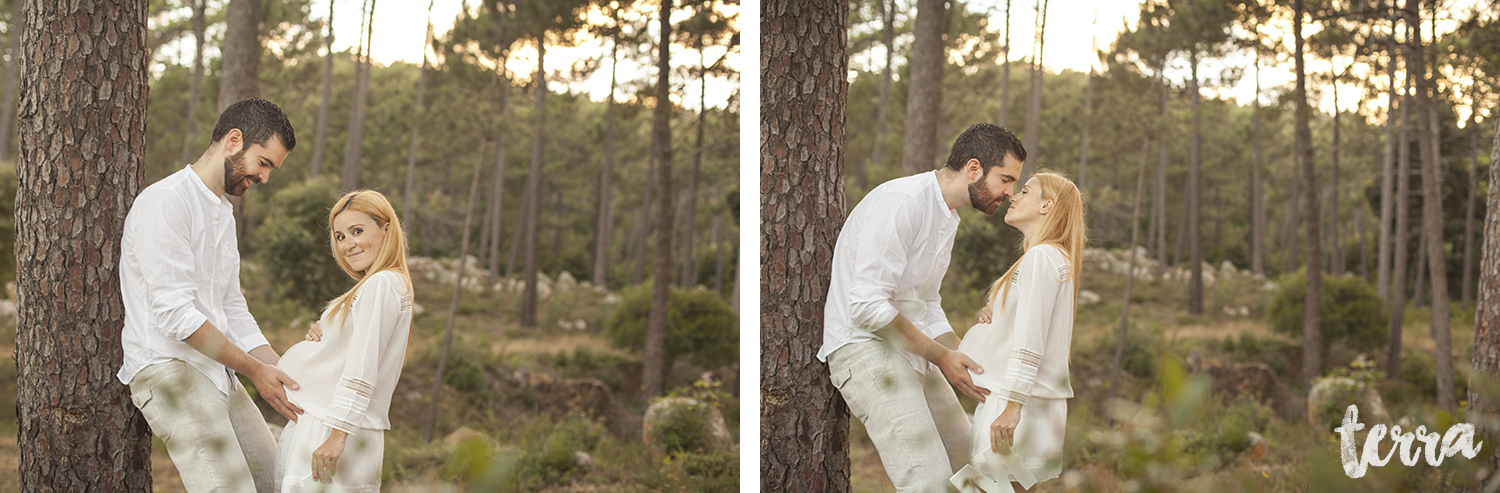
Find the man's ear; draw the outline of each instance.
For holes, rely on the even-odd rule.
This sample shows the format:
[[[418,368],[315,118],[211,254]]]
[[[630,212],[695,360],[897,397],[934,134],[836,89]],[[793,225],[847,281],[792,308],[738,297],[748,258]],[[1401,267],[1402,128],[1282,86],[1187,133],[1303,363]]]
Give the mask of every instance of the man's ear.
[[[221,139],[221,144],[225,153],[230,156],[244,149],[244,141],[243,134],[239,128],[233,128]]]
[[[976,159],[972,158],[965,163],[964,169],[966,177],[971,181],[977,180],[985,174],[981,163]]]

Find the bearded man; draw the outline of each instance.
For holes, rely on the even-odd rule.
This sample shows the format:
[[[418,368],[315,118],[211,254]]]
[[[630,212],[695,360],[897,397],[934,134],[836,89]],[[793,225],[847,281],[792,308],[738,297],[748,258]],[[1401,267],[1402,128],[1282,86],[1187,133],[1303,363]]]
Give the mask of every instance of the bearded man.
[[[122,334],[123,364],[116,377],[130,388],[131,400],[166,447],[187,491],[274,491],[275,442],[264,419],[235,374],[245,375],[270,405],[293,422],[302,411],[287,400],[284,386],[296,389],[298,385],[275,366],[279,358],[249,312],[239,284],[240,263],[233,209],[226,195],[240,196],[252,186],[266,182],[296,145],[294,130],[284,112],[275,104],[255,97],[231,104],[218,118],[208,147],[195,163],[141,190],[127,215],[121,250],[121,287],[126,319]]]
[[[835,244],[830,287],[825,308],[824,342],[817,356],[829,365],[830,377],[856,417],[864,424],[898,493],[946,491],[949,477],[968,461],[971,426],[948,383],[983,403],[988,390],[974,385],[968,371],[984,371],[972,359],[954,350],[959,342],[941,307],[938,291],[949,262],[959,220],[958,209],[972,207],[989,216],[1009,197],[1027,156],[1024,148],[1011,132],[994,124],[981,123],[971,126],[955,140],[944,168],[888,181],[872,189],[850,213]]]

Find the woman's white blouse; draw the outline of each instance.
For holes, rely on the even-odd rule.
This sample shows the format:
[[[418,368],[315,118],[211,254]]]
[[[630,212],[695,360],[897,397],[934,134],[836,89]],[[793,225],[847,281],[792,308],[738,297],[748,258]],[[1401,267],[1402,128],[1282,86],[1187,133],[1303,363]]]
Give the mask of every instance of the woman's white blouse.
[[[350,308],[342,321],[332,310],[323,312],[320,324],[323,328],[322,340],[299,342],[285,352],[277,366],[299,384],[300,390],[287,390],[289,400],[305,410],[304,418],[310,416],[321,420],[330,427],[352,434],[356,428],[383,430],[390,429],[388,412],[392,395],[403,367],[412,319],[412,295],[400,275],[391,271],[381,271],[369,277],[356,293]]]
[[[974,375],[976,383],[989,389],[992,396],[1025,405],[1030,396],[1054,399],[1074,397],[1069,375],[1069,355],[1074,317],[1074,281],[1066,256],[1054,245],[1038,245],[1028,250],[1011,280],[1008,292],[999,308],[992,300],[992,322],[973,326],[961,342],[959,350],[971,357],[985,370],[983,374]]]

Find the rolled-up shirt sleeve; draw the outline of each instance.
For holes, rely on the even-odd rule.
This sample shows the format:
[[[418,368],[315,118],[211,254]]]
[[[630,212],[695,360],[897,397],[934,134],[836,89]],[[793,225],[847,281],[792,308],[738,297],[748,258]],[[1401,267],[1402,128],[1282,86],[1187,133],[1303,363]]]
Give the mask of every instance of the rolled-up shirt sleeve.
[[[227,337],[240,348],[246,351],[262,346],[269,345],[269,341],[263,334],[253,316],[249,313],[247,303],[240,287],[240,281],[238,256],[236,253],[236,264],[229,288],[225,292],[223,304],[229,327],[224,329]]]
[[[139,266],[151,317],[156,321],[150,328],[173,340],[182,341],[195,332],[210,318],[195,306],[194,301],[198,288],[193,276],[195,256],[191,250],[188,237],[191,229],[189,213],[179,208],[163,207],[161,194],[153,194],[137,200],[132,207],[138,210],[131,213],[137,224],[127,229],[136,245],[133,251],[146,253],[134,255],[135,263]]]
[[[877,207],[869,216],[890,218],[866,222],[856,240],[859,246],[853,264],[853,279],[850,295],[849,309],[854,327],[872,332],[887,326],[899,312],[893,303],[898,277],[905,269],[908,259],[907,254],[920,226],[921,208],[905,202],[914,202],[914,197],[900,196],[896,199],[869,205]],[[914,324],[921,325],[922,320],[912,320]]]
[[[1008,296],[1020,296],[1017,303],[1012,349],[1000,388],[997,395],[1003,399],[1025,405],[1033,388],[1045,354],[1046,343],[1051,327],[1052,313],[1070,274],[1068,263],[1061,259],[1061,254],[1050,245],[1040,245],[1032,248],[1022,260],[1023,264],[1014,275],[1020,276],[1010,288]]]

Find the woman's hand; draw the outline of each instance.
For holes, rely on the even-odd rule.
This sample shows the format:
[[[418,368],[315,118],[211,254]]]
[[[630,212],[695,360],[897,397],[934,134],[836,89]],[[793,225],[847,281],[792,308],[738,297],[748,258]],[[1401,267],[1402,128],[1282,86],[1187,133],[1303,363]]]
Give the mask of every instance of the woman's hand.
[[[1007,401],[1006,407],[999,417],[992,423],[990,436],[992,451],[1002,455],[1009,455],[1014,442],[1014,435],[1020,419],[1021,405],[1011,401]]]
[[[311,462],[313,479],[318,482],[331,483],[336,471],[338,460],[344,450],[347,433],[333,428],[328,439],[318,448],[313,453]]]
[[[320,326],[320,321],[315,321],[310,324],[310,329],[307,334],[305,340],[310,341],[321,341],[322,332]]]
[[[989,324],[992,320],[992,311],[991,304],[987,303],[979,310],[978,315],[978,323]]]

